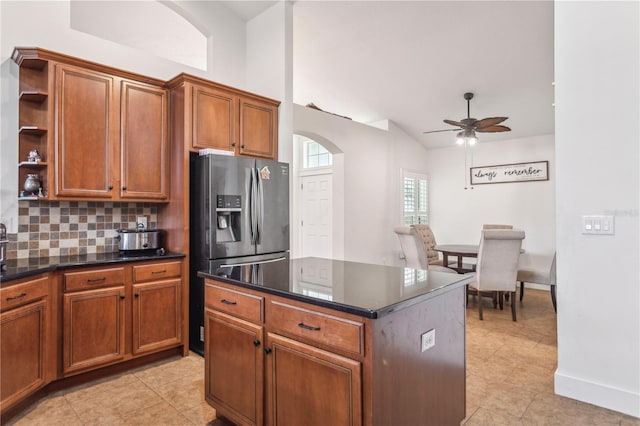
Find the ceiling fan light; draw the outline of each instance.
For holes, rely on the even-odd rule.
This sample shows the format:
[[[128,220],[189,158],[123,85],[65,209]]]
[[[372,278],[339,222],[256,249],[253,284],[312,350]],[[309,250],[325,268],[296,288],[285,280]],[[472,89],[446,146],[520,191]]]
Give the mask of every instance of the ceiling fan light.
[[[467,139],[467,144],[468,142],[469,146],[474,146],[477,142],[478,141],[476,137],[475,136]]]

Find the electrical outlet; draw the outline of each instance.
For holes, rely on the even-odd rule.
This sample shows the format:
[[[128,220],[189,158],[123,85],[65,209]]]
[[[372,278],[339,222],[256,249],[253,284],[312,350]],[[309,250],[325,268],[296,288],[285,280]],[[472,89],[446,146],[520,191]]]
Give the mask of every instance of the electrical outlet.
[[[200,326],[200,341],[204,342],[204,327],[202,326]]]
[[[431,329],[421,335],[421,352],[424,352],[429,349],[435,346],[435,329]]]
[[[144,229],[146,229],[148,225],[147,218],[146,216],[137,216],[136,221],[136,227],[139,227],[137,226],[142,225]]]

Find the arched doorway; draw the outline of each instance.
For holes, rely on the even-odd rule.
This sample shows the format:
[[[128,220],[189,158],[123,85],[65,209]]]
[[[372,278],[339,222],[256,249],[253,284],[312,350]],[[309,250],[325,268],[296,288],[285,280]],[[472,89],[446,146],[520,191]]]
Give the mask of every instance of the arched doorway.
[[[293,192],[294,207],[292,224],[293,242],[292,252],[294,257],[306,257],[341,258],[343,252],[342,229],[343,215],[336,214],[343,205],[343,201],[334,189],[342,180],[341,163],[341,154],[331,142],[317,135],[297,133],[294,137],[293,169],[294,173]]]

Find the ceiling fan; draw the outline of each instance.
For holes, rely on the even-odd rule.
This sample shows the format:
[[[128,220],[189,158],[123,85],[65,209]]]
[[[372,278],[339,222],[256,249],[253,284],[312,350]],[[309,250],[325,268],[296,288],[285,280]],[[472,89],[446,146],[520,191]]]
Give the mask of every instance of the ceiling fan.
[[[458,131],[457,136],[457,143],[460,144],[468,143],[470,145],[474,145],[477,141],[476,132],[483,133],[503,132],[512,130],[508,127],[500,124],[509,118],[507,117],[490,117],[479,120],[470,117],[470,100],[475,96],[469,92],[464,94],[464,98],[467,102],[467,118],[457,121],[449,120],[445,119],[444,122],[458,128],[430,131],[425,131],[424,134],[451,131]]]

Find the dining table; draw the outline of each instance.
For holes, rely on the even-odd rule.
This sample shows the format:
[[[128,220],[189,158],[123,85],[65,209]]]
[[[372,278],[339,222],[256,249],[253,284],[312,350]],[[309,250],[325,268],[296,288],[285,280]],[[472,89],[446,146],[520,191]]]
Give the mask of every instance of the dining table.
[[[441,252],[443,256],[443,265],[455,270],[462,274],[476,271],[476,263],[466,263],[462,260],[465,258],[477,258],[479,249],[479,244],[439,244],[434,246],[434,250]],[[453,256],[457,258],[456,262],[449,263],[449,256]]]

